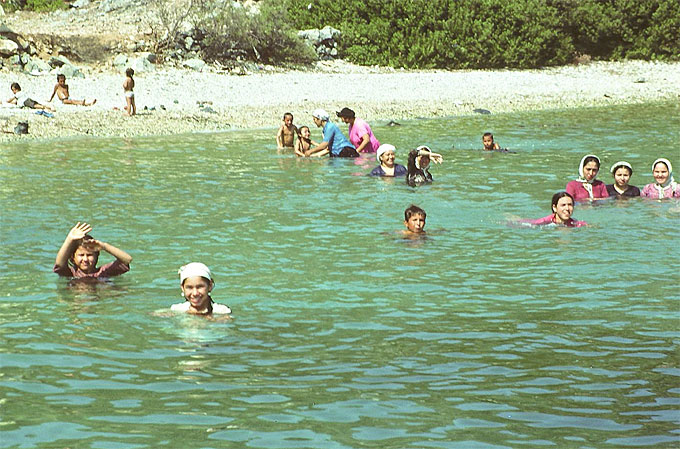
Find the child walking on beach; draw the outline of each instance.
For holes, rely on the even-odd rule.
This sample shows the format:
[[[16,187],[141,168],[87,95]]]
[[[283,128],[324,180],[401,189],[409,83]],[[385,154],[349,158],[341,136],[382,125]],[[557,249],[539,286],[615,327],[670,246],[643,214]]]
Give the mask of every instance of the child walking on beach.
[[[278,149],[289,148],[294,149],[294,140],[296,133],[299,137],[299,132],[297,128],[293,123],[293,113],[288,112],[283,115],[283,122],[279,129],[276,137]]]
[[[133,68],[126,68],[126,78],[123,84],[124,93],[126,101],[126,105],[124,109],[127,115],[131,116],[136,114],[136,106],[135,102],[134,93],[135,82],[133,78],[134,72]]]
[[[69,232],[57,255],[53,271],[61,276],[80,278],[106,278],[119,275],[129,271],[132,257],[124,251],[110,244],[95,239],[88,234],[93,229],[89,224],[78,222]],[[97,262],[101,249],[114,256],[116,260],[97,268]]]

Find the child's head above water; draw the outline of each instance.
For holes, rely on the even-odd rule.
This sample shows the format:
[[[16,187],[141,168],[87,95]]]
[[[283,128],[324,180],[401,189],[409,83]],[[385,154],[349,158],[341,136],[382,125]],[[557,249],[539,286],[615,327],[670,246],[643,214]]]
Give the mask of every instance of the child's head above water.
[[[486,150],[493,150],[494,148],[494,137],[492,133],[488,132],[487,132],[483,134],[482,139],[483,145]]]
[[[623,188],[628,185],[630,179],[633,173],[632,166],[628,162],[624,161],[620,161],[613,164],[610,170],[611,173],[614,178],[615,183],[619,188]]]
[[[309,139],[311,135],[311,132],[309,127],[305,125],[306,126],[301,126],[299,129],[301,136],[306,139]]]
[[[407,229],[407,233],[425,233],[424,229],[426,220],[426,212],[421,208],[417,206],[412,204],[405,210],[404,215],[404,223]]]
[[[195,310],[201,311],[206,309],[210,311],[212,301],[210,294],[214,286],[214,283],[210,269],[203,263],[194,262],[180,267],[178,272],[180,280],[180,286],[182,294]]]
[[[100,252],[97,248],[96,241],[93,237],[88,234],[83,237],[74,251],[70,258],[71,263],[78,269],[85,273],[91,273],[95,271]]]
[[[553,195],[551,205],[552,210],[555,215],[555,223],[563,223],[569,220],[573,214],[574,204],[574,200],[571,194],[570,194],[565,191],[561,191]]]

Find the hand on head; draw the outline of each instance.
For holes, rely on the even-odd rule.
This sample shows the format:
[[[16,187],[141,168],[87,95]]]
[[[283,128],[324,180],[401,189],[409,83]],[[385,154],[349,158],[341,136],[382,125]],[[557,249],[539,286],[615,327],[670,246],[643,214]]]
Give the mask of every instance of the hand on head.
[[[79,240],[81,239],[92,230],[92,226],[84,222],[82,224],[79,222],[69,231],[68,237],[73,240]]]

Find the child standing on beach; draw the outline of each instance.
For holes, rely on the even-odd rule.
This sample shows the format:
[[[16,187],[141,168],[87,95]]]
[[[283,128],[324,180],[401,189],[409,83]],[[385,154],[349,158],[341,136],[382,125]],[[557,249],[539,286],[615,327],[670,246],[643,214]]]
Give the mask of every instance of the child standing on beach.
[[[500,148],[499,144],[494,141],[494,137],[492,133],[488,132],[486,132],[485,134],[484,132],[482,139],[484,150],[488,151],[499,150],[500,150]]]
[[[276,137],[278,149],[289,148],[294,149],[294,140],[296,133],[299,137],[299,132],[297,128],[293,123],[293,113],[288,112],[283,115],[283,122],[279,129]]]
[[[313,146],[319,145],[315,141],[311,140],[311,132],[309,126],[303,126],[299,128],[299,133],[298,139],[295,143],[294,149],[296,156],[304,157],[305,156],[304,152],[308,150]]]
[[[54,112],[55,110],[53,107],[45,105],[40,104],[23,93],[19,84],[15,82],[11,84],[11,89],[13,96],[7,100],[7,103],[15,104],[20,107],[26,107],[34,109],[42,110],[46,110]]]
[[[126,78],[123,84],[124,93],[126,101],[126,105],[124,109],[129,117],[136,114],[136,108],[134,94],[135,81],[133,80],[134,70],[131,68],[126,68]]]
[[[57,255],[53,271],[61,276],[80,278],[106,278],[119,275],[129,271],[132,257],[124,251],[112,245],[95,239],[88,234],[93,228],[88,224],[78,222],[69,232]],[[114,256],[116,260],[97,268],[96,265],[101,249]]]
[[[66,83],[66,77],[62,74],[57,74],[57,83],[54,87],[53,93],[48,101],[51,102],[55,95],[56,94],[63,104],[69,104],[86,106],[90,106],[96,103],[96,99],[87,103],[85,99],[81,100],[74,100],[70,98],[69,87]]]

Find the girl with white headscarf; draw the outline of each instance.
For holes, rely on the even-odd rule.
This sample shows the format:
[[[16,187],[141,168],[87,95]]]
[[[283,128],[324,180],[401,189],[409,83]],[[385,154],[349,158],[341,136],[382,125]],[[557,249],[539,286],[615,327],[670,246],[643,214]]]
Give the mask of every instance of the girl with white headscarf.
[[[674,181],[672,170],[672,166],[669,160],[664,158],[660,158],[655,160],[652,166],[652,174],[655,180],[655,183],[651,183],[645,186],[641,192],[641,196],[649,198],[659,199],[668,198],[680,198],[680,185]]]
[[[178,272],[180,280],[181,295],[185,298],[185,302],[171,305],[171,311],[200,315],[224,314],[227,315],[231,313],[231,309],[226,305],[215,303],[210,294],[214,287],[214,283],[210,269],[203,263],[192,262],[181,267]]]
[[[575,180],[570,181],[566,186],[566,192],[573,197],[575,201],[590,200],[609,197],[605,184],[601,181],[596,179],[600,166],[600,159],[594,155],[590,154],[583,157],[579,165],[579,177]]]
[[[632,176],[633,172],[632,166],[627,161],[620,161],[612,164],[610,171],[614,179],[614,183],[606,186],[609,196],[614,198],[631,197],[636,197],[640,196],[640,189],[634,185],[629,185],[629,181]]]

